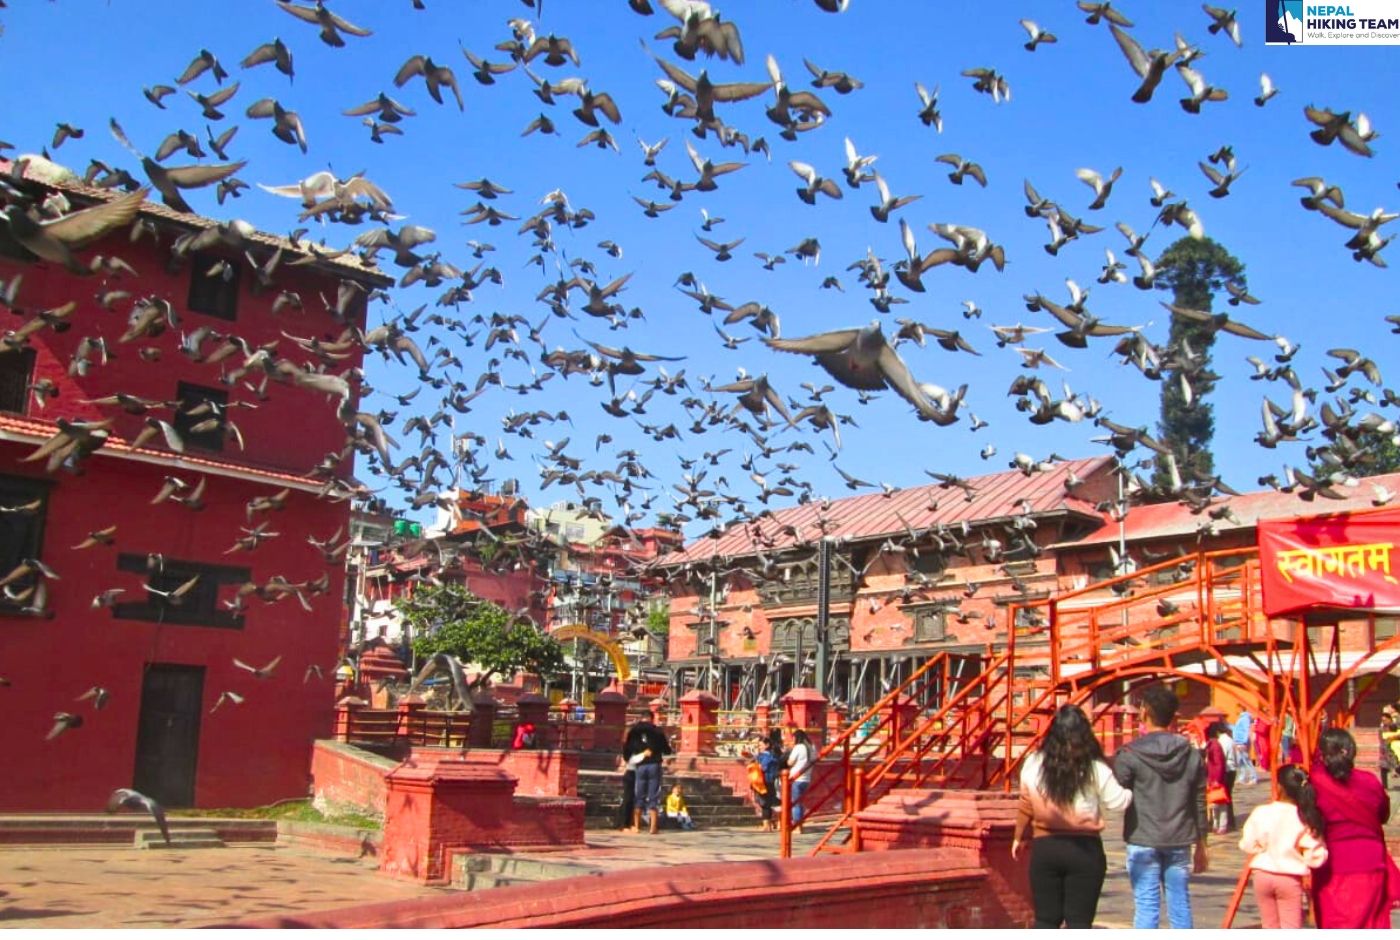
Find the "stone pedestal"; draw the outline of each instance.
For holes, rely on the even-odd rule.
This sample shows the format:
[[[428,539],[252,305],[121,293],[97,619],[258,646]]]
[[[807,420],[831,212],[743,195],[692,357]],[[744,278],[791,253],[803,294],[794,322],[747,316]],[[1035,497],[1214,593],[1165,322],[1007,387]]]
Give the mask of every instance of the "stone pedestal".
[[[555,746],[565,749],[577,749],[581,747],[580,723],[575,719],[575,711],[579,705],[578,701],[566,696],[557,703],[553,709],[555,721],[552,726],[557,733],[557,740]]]
[[[426,708],[426,703],[422,696],[415,693],[402,697],[397,704],[397,737],[410,743],[420,742],[423,734],[423,725],[421,714]]]
[[[407,761],[386,777],[386,819],[381,848],[381,872],[395,878],[440,885],[450,880],[450,858],[453,851],[498,846],[511,821],[516,778],[496,767],[456,761]]]
[[[814,689],[802,687],[793,689],[781,698],[780,703],[783,708],[783,725],[788,728],[805,730],[815,746],[819,749],[824,745],[826,729],[826,714],[828,701],[824,695]]]
[[[715,696],[705,691],[696,689],[680,698],[681,720],[679,755],[691,757],[714,754],[718,731],[717,725],[719,701]]]
[[[754,717],[755,727],[760,736],[766,739],[773,724],[773,710],[771,705],[765,701],[756,705],[754,709]]]
[[[335,709],[334,730],[334,739],[342,742],[349,741],[355,714],[365,708],[367,704],[363,699],[352,696],[346,696],[337,701]]]
[[[407,681],[410,677],[410,672],[393,652],[382,646],[369,650],[360,656],[358,670],[358,679],[363,695],[368,694],[372,708],[381,709],[389,707],[389,696],[388,689],[382,685],[387,681],[397,683]]]
[[[827,722],[826,734],[829,741],[837,738],[845,727],[849,708],[841,705],[837,705],[829,708],[826,716]]]
[[[1028,878],[1029,852],[1018,861],[1011,858],[1010,850],[1015,824],[1018,795],[997,792],[909,789],[890,794],[855,815],[855,838],[862,851],[893,849],[933,848],[957,850],[968,862],[989,872],[988,903],[993,900],[1010,924],[1028,928],[1035,920]]]
[[[630,703],[627,696],[611,688],[596,694],[594,701],[594,732],[593,749],[620,753],[625,736],[627,725],[626,713]]]
[[[487,748],[492,746],[495,717],[500,703],[489,693],[479,693],[473,700],[474,711],[468,734],[468,746]]]
[[[517,701],[518,726],[527,723],[533,723],[536,730],[535,747],[541,749],[555,747],[549,720],[550,701],[542,696],[532,692],[519,697]]]

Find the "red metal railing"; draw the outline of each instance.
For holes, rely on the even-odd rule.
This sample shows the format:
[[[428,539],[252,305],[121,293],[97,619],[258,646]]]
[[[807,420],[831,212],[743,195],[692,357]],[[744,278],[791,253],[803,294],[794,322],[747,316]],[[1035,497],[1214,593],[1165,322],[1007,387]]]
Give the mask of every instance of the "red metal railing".
[[[804,815],[830,827],[812,853],[860,851],[855,815],[894,789],[931,787],[1010,790],[1021,758],[1038,743],[1056,708],[1065,703],[1088,704],[1097,724],[1121,735],[1123,718],[1115,703],[1092,703],[1091,696],[1103,684],[1152,682],[1167,674],[1198,670],[1204,682],[1244,681],[1229,656],[1239,652],[1266,663],[1280,662],[1292,636],[1275,634],[1260,609],[1258,561],[1253,549],[1201,553],[1167,561],[1043,601],[1008,605],[1008,644],[999,653],[989,649],[973,673],[953,676],[952,665],[966,660],[939,653],[819,751],[819,769],[802,801]],[[781,816],[783,855],[790,855],[791,812],[785,786]],[[878,745],[866,748],[856,737],[873,725]]]

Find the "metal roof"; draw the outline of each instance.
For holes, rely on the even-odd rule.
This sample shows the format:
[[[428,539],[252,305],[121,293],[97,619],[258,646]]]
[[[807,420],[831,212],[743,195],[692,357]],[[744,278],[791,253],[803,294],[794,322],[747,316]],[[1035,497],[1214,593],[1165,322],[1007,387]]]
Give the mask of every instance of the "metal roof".
[[[335,258],[321,258],[283,238],[259,230],[245,237],[245,241],[275,250],[279,248],[293,256],[316,257],[307,266],[384,287],[394,286],[395,279],[378,269],[365,265],[356,253],[348,252]],[[33,164],[25,166],[25,179],[92,203],[108,202],[129,194],[125,190],[100,188],[85,184],[72,170],[55,163],[54,168],[65,172],[61,178],[51,173],[36,172]],[[181,212],[148,198],[140,207],[141,215],[177,223],[192,229],[207,230],[226,223],[196,214]],[[13,162],[0,159],[0,173],[10,174]]]
[[[1357,486],[1347,491],[1347,499],[1337,500],[1318,497],[1311,501],[1304,500],[1295,493],[1285,493],[1270,489],[1220,499],[1216,505],[1229,507],[1238,522],[1228,519],[1213,520],[1205,511],[1194,515],[1188,506],[1178,502],[1133,506],[1126,515],[1123,526],[1125,541],[1142,541],[1178,537],[1195,537],[1198,529],[1211,521],[1216,534],[1254,529],[1260,519],[1277,519],[1374,509],[1376,492],[1371,484],[1380,485],[1393,492],[1400,488],[1400,472],[1362,479]],[[1119,528],[1115,523],[1069,544],[1086,546],[1115,543],[1119,540]]]
[[[1052,469],[1028,474],[1015,470],[968,478],[974,497],[969,500],[961,488],[941,483],[807,504],[778,510],[754,523],[734,524],[716,539],[706,536],[688,543],[683,550],[664,555],[659,565],[667,567],[719,557],[736,557],[777,552],[796,546],[814,544],[823,534],[816,522],[824,518],[827,534],[853,543],[904,533],[905,529],[896,512],[917,529],[941,525],[983,524],[1024,514],[1026,505],[1032,517],[1069,513],[1100,521],[1105,517],[1090,503],[1067,493],[1065,483],[1071,471],[1084,480],[1109,467],[1113,458],[1104,456],[1057,463]],[[770,544],[756,543],[752,537],[752,525],[759,526]],[[788,525],[797,529],[797,538],[783,531]]]
[[[105,444],[93,453],[94,457],[123,459],[167,467],[208,473],[215,476],[230,477],[257,483],[284,487],[319,494],[326,486],[326,480],[240,463],[236,463],[148,448],[133,448],[128,441],[111,433]],[[57,424],[31,420],[8,414],[0,414],[0,441],[37,445],[42,444],[59,431]]]

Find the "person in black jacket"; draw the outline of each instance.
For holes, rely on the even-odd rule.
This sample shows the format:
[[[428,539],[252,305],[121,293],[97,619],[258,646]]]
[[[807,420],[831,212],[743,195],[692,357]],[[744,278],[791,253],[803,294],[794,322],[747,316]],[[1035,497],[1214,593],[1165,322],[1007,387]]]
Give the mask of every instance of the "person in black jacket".
[[[1140,719],[1145,727],[1144,733],[1115,754],[1114,774],[1120,785],[1134,793],[1125,815],[1124,833],[1128,872],[1134,895],[1134,929],[1158,929],[1164,888],[1168,917],[1172,929],[1191,929],[1193,925],[1188,885],[1190,874],[1206,871],[1206,773],[1201,753],[1186,736],[1169,731],[1180,704],[1178,697],[1170,688],[1160,685],[1147,688],[1141,698]]]
[[[649,813],[649,833],[656,834],[659,830],[659,823],[663,757],[671,753],[670,745],[663,731],[649,720],[643,719],[630,728],[624,742],[623,759],[630,762],[633,757],[640,755],[641,759],[635,770],[635,800],[632,823],[634,830],[640,830],[642,812]]]

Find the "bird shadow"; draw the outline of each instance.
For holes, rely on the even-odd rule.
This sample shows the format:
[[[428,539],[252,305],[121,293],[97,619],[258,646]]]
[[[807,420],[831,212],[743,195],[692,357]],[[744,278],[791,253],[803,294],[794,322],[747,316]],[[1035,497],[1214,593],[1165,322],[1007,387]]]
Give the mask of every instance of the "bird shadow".
[[[26,920],[85,915],[95,913],[93,910],[62,908],[50,909],[28,909],[15,907],[0,910],[0,922],[14,920]]]

